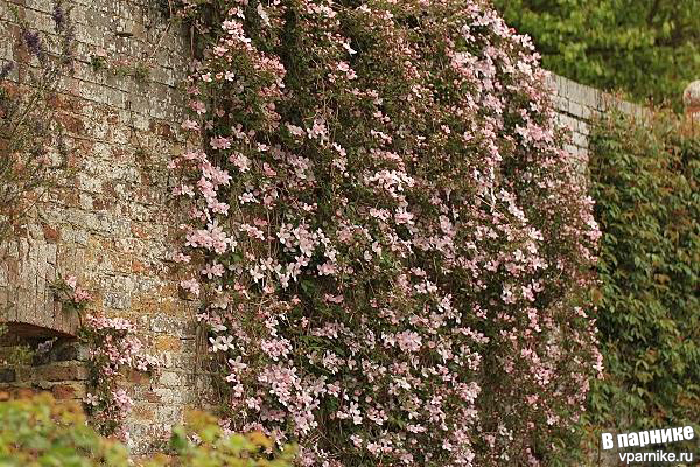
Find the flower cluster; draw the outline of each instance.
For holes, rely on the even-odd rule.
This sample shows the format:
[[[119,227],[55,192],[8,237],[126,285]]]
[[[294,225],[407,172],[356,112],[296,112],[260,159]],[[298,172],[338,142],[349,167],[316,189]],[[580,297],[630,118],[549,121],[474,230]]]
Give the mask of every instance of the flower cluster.
[[[585,401],[589,377],[597,371],[595,324],[588,316],[585,294],[599,233],[573,158],[562,149],[563,132],[555,125],[542,71],[529,39],[510,30],[493,10],[476,0],[432,0],[333,2],[329,0],[245,1],[217,2],[202,15],[193,1],[182,7],[212,42],[188,81],[190,115],[182,128],[207,147],[185,152],[169,164],[180,180],[172,193],[190,218],[182,227],[182,248],[172,252],[175,261],[194,269],[180,285],[204,301],[198,317],[210,328],[211,350],[222,357],[230,390],[227,407],[233,430],[261,430],[281,441],[296,440],[302,448],[300,462],[304,466],[383,465],[428,466],[546,465],[563,455]]]
[[[62,302],[64,306],[81,313],[88,303],[92,298],[89,292],[82,287],[78,285],[78,281],[77,277],[73,275],[70,275],[65,278],[60,275],[58,279],[52,286],[58,300]]]
[[[143,343],[133,335],[135,327],[128,319],[97,317],[87,314],[81,332],[81,339],[90,346],[91,377],[95,391],[87,394],[84,401],[88,411],[92,416],[92,420],[99,432],[104,435],[114,435],[121,439],[126,439],[127,435],[122,425],[131,408],[133,401],[124,388],[119,387],[119,380],[127,370],[149,372],[159,366],[159,361],[154,357],[143,353]]]
[[[144,353],[142,341],[134,336],[135,326],[127,319],[99,317],[90,314],[82,315],[92,296],[78,284],[77,276],[70,275],[66,278],[60,277],[53,286],[59,300],[79,314],[81,325],[79,332],[81,340],[89,346],[89,356],[91,379],[96,392],[86,394],[84,402],[97,429],[104,435],[115,435],[121,439],[126,439],[127,434],[121,426],[134,402],[124,388],[119,387],[119,380],[126,370],[149,372],[159,366],[158,359]]]
[[[90,294],[79,286],[77,284],[77,276],[70,276],[65,280],[65,284],[69,286],[72,291],[71,298],[76,304],[80,304],[90,300],[92,298]]]

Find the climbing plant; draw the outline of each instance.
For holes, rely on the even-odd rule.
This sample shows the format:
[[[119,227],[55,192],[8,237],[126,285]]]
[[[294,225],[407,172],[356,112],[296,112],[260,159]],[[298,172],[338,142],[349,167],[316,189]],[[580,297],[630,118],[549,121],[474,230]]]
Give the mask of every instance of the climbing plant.
[[[113,435],[122,440],[127,440],[129,435],[124,423],[133,406],[133,399],[121,383],[132,371],[150,373],[161,365],[159,359],[144,352],[144,346],[141,340],[135,335],[136,327],[133,323],[125,319],[86,315],[83,325],[79,331],[81,341],[87,346],[89,353],[88,367],[90,376],[91,390],[85,397],[84,402],[92,424],[100,434],[107,436]]]
[[[697,408],[700,403],[700,298],[698,293],[700,282],[700,135],[689,133],[676,118],[658,114],[651,122],[640,124],[621,114],[613,114],[595,126],[591,139],[591,193],[596,202],[595,215],[603,230],[600,258],[597,267],[600,280],[599,294],[602,301],[597,313],[607,377],[595,383],[590,396],[591,409],[589,418],[593,427],[623,427],[631,431],[667,426],[697,425]]]
[[[124,441],[128,440],[128,432],[124,424],[133,404],[133,400],[122,384],[124,379],[132,372],[151,373],[161,365],[159,359],[146,353],[142,341],[136,336],[137,328],[131,321],[120,318],[109,318],[100,315],[96,316],[90,313],[89,306],[93,296],[79,284],[76,276],[70,275],[64,277],[60,275],[52,286],[56,299],[61,302],[63,308],[62,313],[76,313],[80,324],[77,331],[80,343],[84,346],[87,352],[87,362],[89,391],[83,401],[92,425],[102,436],[113,436]]]
[[[599,232],[573,160],[561,147],[565,135],[556,125],[539,61],[528,38],[514,33],[488,4],[471,0],[431,1],[179,1],[177,13],[192,24],[197,61],[186,84],[190,114],[182,126],[191,135],[190,148],[169,164],[179,180],[172,194],[190,219],[180,226],[182,242],[171,258],[182,266],[182,289],[203,302],[198,318],[209,331],[212,352],[219,356],[228,391],[223,407],[227,425],[236,430],[261,430],[281,442],[292,440],[301,444],[299,463],[306,466],[572,465],[579,439],[574,426],[584,408],[590,376],[602,371],[587,292]]]

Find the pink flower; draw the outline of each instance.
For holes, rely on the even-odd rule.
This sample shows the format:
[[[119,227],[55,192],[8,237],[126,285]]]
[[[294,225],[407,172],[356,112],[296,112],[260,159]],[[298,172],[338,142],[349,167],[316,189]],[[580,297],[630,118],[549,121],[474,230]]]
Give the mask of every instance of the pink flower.
[[[87,405],[93,406],[97,406],[99,402],[99,397],[96,395],[91,394],[93,393],[88,392],[83,400],[83,402]]]
[[[182,124],[182,128],[185,130],[198,131],[199,129],[199,125],[197,122],[190,119],[186,119]]]
[[[115,402],[120,406],[120,410],[127,410],[133,405],[133,400],[129,397],[124,389],[120,389],[112,392],[112,396]]]
[[[91,295],[89,293],[82,289],[78,287],[76,287],[74,297],[75,300],[79,302],[82,301],[86,301],[91,299]]]
[[[181,281],[180,284],[183,289],[187,290],[197,296],[199,295],[199,284],[195,278],[191,278],[191,279]]]
[[[229,138],[228,138],[221,137],[211,138],[210,143],[212,149],[227,149],[231,147],[231,142]]]
[[[70,275],[65,281],[66,284],[73,289],[76,289],[77,283],[77,277],[72,275]]]
[[[190,104],[191,109],[197,113],[199,115],[205,113],[206,109],[205,105],[203,102],[199,101],[191,101]]]
[[[214,261],[210,264],[206,265],[204,269],[200,272],[205,275],[210,279],[214,277],[220,277],[224,274],[225,270],[223,265]]]
[[[420,350],[422,341],[422,339],[420,335],[414,332],[410,332],[406,331],[396,335],[396,341],[400,349],[404,351],[413,352]]]

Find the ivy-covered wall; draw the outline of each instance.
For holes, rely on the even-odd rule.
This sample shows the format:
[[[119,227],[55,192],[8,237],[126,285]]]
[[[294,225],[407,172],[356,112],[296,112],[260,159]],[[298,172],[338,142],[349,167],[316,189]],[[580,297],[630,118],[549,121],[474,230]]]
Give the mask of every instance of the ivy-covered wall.
[[[597,269],[599,280],[598,326],[608,378],[594,383],[590,399],[589,424],[599,432],[604,429],[638,431],[667,426],[694,426],[696,431],[700,389],[696,383],[700,375],[699,321],[700,317],[700,233],[696,222],[700,217],[700,199],[698,192],[700,169],[700,143],[697,127],[674,116],[659,114],[642,126],[619,114],[612,114],[595,125],[591,140],[594,155],[590,162],[591,195],[596,201],[596,219],[602,226],[601,254]]]
[[[66,144],[76,176],[41,201],[7,246],[7,254],[0,264],[0,320],[31,325],[13,328],[32,335],[45,328],[67,337],[75,333],[79,324],[75,314],[64,314],[50,286],[59,276],[75,275],[93,297],[86,312],[132,320],[149,354],[161,358],[162,366],[152,379],[135,373],[126,382],[135,403],[127,424],[133,453],[153,451],[172,425],[181,422],[186,409],[201,406],[203,394],[211,390],[198,375],[201,357],[197,351],[193,302],[180,298],[167,247],[179,223],[175,212],[169,211],[170,183],[166,167],[170,159],[184,149],[178,144],[183,111],[181,91],[175,87],[186,77],[190,47],[185,31],[168,19],[167,2],[148,0],[73,0],[65,2],[75,27],[75,74],[61,83],[61,96],[50,104],[67,133]],[[21,65],[20,22],[47,34],[53,34],[52,17],[55,3],[50,0],[0,0],[0,60],[19,63],[8,77],[18,84],[25,79],[26,65]],[[588,151],[588,120],[610,106],[610,99],[596,90],[553,76],[552,85],[562,123],[569,125],[574,133],[567,150],[586,159]],[[625,104],[626,111],[641,113],[639,108]]]

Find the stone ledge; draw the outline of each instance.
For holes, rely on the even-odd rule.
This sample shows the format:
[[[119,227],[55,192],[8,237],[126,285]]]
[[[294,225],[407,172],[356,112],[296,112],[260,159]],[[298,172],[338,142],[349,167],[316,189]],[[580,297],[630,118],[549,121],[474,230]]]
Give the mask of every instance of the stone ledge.
[[[88,369],[82,362],[72,361],[66,362],[55,362],[37,366],[21,365],[5,365],[0,368],[0,384],[29,384],[69,382],[80,382],[88,380]]]
[[[87,390],[86,384],[73,382],[61,382],[59,383],[48,383],[34,384],[28,383],[6,384],[0,384],[0,402],[12,399],[27,398],[36,396],[42,393],[50,392],[56,399],[63,400],[81,400],[85,397]]]
[[[53,382],[76,381],[85,381],[88,377],[88,371],[84,364],[80,362],[70,361],[68,362],[59,362],[51,363],[34,367],[25,367],[21,373],[21,380],[31,382]]]

